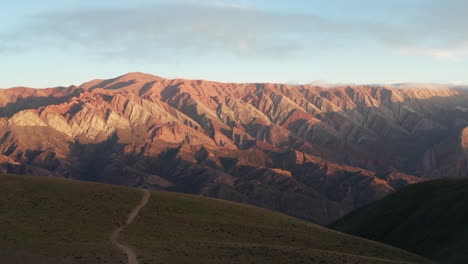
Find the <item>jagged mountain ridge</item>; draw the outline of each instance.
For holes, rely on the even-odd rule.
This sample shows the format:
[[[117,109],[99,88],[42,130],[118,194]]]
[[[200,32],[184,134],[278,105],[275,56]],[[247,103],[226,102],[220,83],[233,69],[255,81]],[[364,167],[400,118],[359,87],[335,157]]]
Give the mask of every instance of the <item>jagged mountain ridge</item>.
[[[282,211],[294,216],[324,224],[334,220],[353,209],[366,204],[410,183],[432,178],[467,175],[466,159],[459,137],[463,128],[468,125],[468,101],[466,92],[452,89],[401,89],[373,86],[350,86],[323,88],[314,85],[294,86],[282,84],[239,84],[179,79],[172,80],[141,73],[131,73],[112,79],[91,81],[79,86],[44,89],[16,88],[0,91],[0,146],[3,171],[8,172],[42,174],[129,185],[142,185],[210,196],[253,204]],[[401,148],[409,144],[408,150]]]

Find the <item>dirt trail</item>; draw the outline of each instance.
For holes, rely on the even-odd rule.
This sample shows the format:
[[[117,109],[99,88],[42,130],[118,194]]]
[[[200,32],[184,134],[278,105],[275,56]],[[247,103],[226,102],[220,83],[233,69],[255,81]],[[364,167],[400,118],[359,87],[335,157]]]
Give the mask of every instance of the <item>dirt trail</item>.
[[[127,220],[125,224],[115,229],[111,234],[110,239],[113,245],[125,254],[127,254],[128,264],[139,264],[136,254],[133,249],[126,245],[119,242],[118,237],[120,233],[124,228],[132,223],[139,212],[147,203],[151,195],[149,191],[145,189],[141,189],[143,193],[143,196],[141,201],[131,212],[128,216]]]

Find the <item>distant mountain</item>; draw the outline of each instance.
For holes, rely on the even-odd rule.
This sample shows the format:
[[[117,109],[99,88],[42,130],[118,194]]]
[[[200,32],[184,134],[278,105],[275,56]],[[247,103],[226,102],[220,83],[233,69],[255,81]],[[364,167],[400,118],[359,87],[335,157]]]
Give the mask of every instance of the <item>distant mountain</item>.
[[[436,180],[412,185],[392,194],[385,198],[353,212],[336,222],[331,227],[337,230],[391,245],[422,255],[440,263],[455,264],[468,263],[468,252],[465,248],[468,244],[468,179]]]
[[[468,85],[457,85],[451,88],[454,88],[452,89],[463,90],[468,90]]]
[[[38,89],[20,87],[0,91],[0,169],[4,172],[53,176],[133,186],[143,186],[226,199],[281,211],[290,215],[325,225],[355,209],[383,197],[408,184],[435,178],[468,176],[468,161],[461,143],[462,130],[468,126],[468,93],[450,88],[436,89],[424,89],[416,87],[404,89],[380,86],[341,86],[326,88],[314,85],[293,86],[284,84],[260,83],[239,84],[180,79],[171,80],[143,73],[131,73],[112,79],[91,81],[78,86]]]
[[[166,192],[152,191],[148,202],[139,213],[131,224],[126,227],[118,239],[136,252],[140,264],[173,263],[201,263],[205,264],[228,263],[353,263],[371,264],[402,263],[432,263],[426,259],[400,249],[340,233],[275,212],[240,204],[202,197]],[[111,232],[124,222],[130,212],[142,199],[140,191],[132,188],[43,177],[0,175],[0,184],[3,188],[0,194],[0,263],[17,264],[58,263],[80,264],[125,263],[125,256],[111,246],[110,239]]]

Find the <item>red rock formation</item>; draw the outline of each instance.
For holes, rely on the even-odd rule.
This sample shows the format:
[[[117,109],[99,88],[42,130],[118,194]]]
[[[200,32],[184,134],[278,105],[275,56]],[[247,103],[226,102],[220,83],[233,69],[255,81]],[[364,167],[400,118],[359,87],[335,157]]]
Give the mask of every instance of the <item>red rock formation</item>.
[[[327,89],[311,85],[295,86],[280,84],[234,84],[182,79],[171,80],[140,73],[132,73],[108,80],[94,80],[77,87],[41,89],[19,88],[0,90],[0,150],[3,171],[51,175],[130,185],[140,185],[211,196],[259,205],[320,223],[327,223],[356,208],[381,197],[407,184],[423,180],[428,177],[468,176],[466,159],[460,159],[460,142],[457,136],[468,123],[468,97],[466,93],[451,89],[401,89],[372,86],[346,86]],[[462,138],[462,147],[467,150],[468,142],[465,128]]]

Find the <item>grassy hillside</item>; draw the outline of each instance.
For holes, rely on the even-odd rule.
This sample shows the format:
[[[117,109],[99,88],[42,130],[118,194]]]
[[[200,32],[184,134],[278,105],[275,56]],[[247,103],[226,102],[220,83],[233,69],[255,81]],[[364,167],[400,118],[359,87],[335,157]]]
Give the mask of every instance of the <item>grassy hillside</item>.
[[[123,222],[127,214],[141,200],[141,194],[138,190],[122,187],[52,178],[9,175],[0,175],[0,263],[45,263],[117,263],[124,258],[110,246],[109,235],[119,221]]]
[[[122,239],[137,248],[141,257],[142,263],[394,263],[383,259],[411,261],[425,263],[422,259],[401,250],[346,235],[275,212],[245,205],[208,198],[175,193],[161,192],[153,192],[148,204],[142,211],[139,218],[123,233]]]
[[[411,185],[385,198],[357,211],[353,212],[337,222],[331,227],[344,232],[378,241],[399,247],[443,263],[457,264],[468,263],[468,179],[454,179],[452,180],[437,180]]]
[[[133,224],[126,228],[119,239],[135,248],[142,264],[155,263],[429,263],[425,259],[401,250],[377,243],[339,233],[271,211],[224,201],[181,194],[155,191]],[[141,200],[141,192],[137,189],[49,178],[11,175],[0,175],[0,263],[71,263],[126,263],[123,255],[112,247],[108,237],[118,222],[123,222],[129,212]]]

